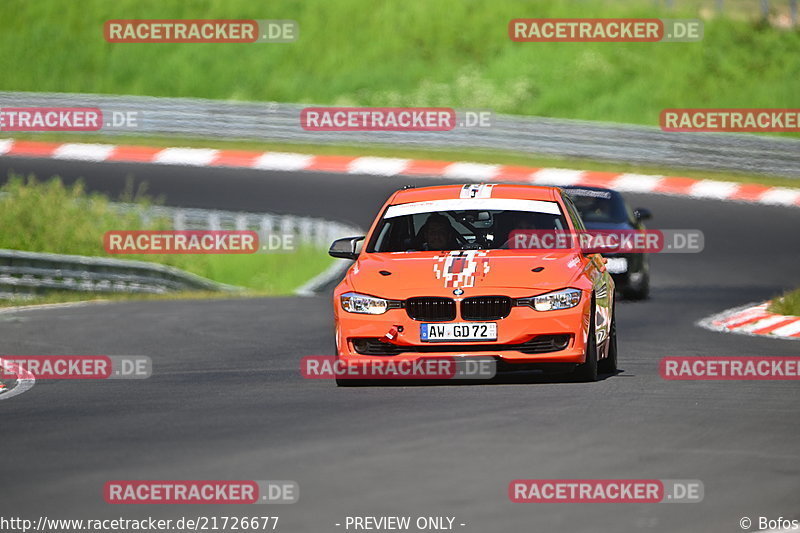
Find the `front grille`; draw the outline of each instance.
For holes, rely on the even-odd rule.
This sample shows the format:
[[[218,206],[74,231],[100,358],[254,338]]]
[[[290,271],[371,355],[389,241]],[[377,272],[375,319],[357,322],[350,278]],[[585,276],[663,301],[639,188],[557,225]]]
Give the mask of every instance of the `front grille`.
[[[522,344],[479,344],[459,345],[443,344],[402,346],[384,342],[377,338],[357,338],[352,340],[355,351],[362,355],[385,356],[397,355],[403,353],[431,353],[454,352],[462,353],[487,351],[488,352],[517,351],[527,354],[536,354],[553,352],[563,350],[568,346],[572,336],[568,334],[560,335],[540,335]]]
[[[478,296],[464,299],[461,303],[461,315],[464,320],[498,320],[507,317],[511,311],[512,301],[509,297],[503,296]]]
[[[417,297],[405,300],[405,306],[408,316],[414,320],[423,321],[450,321],[455,319],[456,315],[456,306],[454,300],[449,298],[433,297]]]

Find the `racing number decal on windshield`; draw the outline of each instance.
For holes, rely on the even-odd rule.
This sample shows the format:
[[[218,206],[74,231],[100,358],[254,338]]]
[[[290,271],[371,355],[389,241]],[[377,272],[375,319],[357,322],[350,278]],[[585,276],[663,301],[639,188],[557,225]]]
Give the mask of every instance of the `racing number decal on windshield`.
[[[466,251],[452,251],[445,255],[436,257],[433,269],[437,279],[444,279],[446,288],[466,288],[475,286],[476,281],[482,280],[490,270],[490,266],[486,251],[468,250]]]
[[[494,184],[472,184],[468,185],[464,185],[460,193],[460,199],[471,198],[490,198]]]

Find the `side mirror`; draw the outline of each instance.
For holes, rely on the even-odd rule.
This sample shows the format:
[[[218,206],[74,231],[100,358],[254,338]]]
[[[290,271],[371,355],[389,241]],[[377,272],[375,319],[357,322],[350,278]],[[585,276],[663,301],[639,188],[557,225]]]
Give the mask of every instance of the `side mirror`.
[[[359,242],[364,240],[366,236],[359,236],[355,237],[349,237],[335,240],[331,245],[328,254],[333,257],[355,260],[358,256],[357,247]]]
[[[642,207],[634,209],[634,215],[637,220],[647,220],[652,218],[652,214],[650,210],[646,208],[640,208]]]

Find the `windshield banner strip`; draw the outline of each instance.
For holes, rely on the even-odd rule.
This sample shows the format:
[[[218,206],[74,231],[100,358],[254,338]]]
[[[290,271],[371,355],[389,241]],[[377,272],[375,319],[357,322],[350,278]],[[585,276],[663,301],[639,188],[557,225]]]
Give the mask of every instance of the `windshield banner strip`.
[[[453,211],[478,210],[520,211],[560,215],[561,211],[557,202],[534,200],[487,198],[477,198],[473,199],[448,199],[393,205],[388,208],[384,217],[386,219],[409,215],[424,213]]]

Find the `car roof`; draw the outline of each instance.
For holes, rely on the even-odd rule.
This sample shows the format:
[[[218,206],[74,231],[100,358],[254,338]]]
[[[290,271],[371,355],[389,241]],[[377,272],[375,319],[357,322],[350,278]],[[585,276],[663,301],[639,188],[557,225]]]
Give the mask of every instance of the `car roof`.
[[[568,185],[560,187],[568,194],[573,190],[585,190],[607,192],[611,194],[611,196],[619,197],[623,196],[617,191],[612,189],[594,186]]]
[[[445,199],[459,199],[465,190],[468,195],[470,190],[475,190],[478,195],[487,194],[492,198],[516,199],[550,201],[556,201],[560,195],[559,189],[555,187],[515,184],[498,184],[473,183],[469,184],[459,184],[402,189],[396,192],[389,203],[393,205],[416,202]]]

